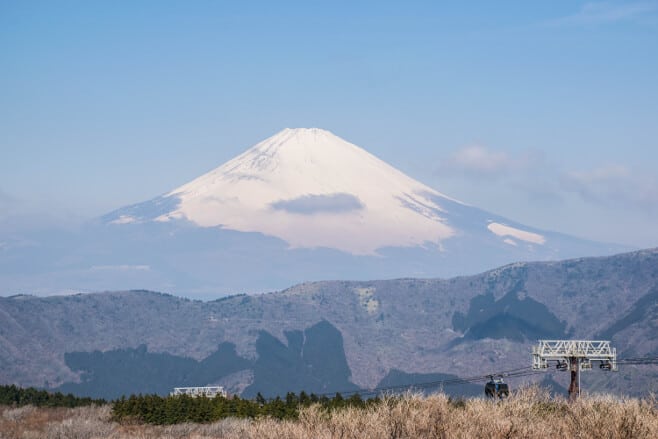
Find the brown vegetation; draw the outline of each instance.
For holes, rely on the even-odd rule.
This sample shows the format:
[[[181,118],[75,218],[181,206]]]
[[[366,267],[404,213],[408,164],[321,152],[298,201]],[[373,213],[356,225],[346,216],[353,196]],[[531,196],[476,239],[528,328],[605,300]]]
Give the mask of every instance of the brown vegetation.
[[[232,438],[488,438],[568,437],[573,438],[658,438],[658,403],[655,397],[640,399],[622,399],[609,396],[590,396],[569,405],[565,400],[551,398],[543,390],[533,387],[519,390],[507,400],[500,402],[481,399],[453,400],[442,394],[425,397],[409,394],[399,398],[385,398],[381,404],[363,409],[349,408],[328,412],[316,406],[302,409],[298,421],[280,421],[269,418],[250,420],[227,419],[209,424],[181,424],[170,426],[156,426],[140,424],[119,424],[111,421],[111,406],[95,406],[67,409],[62,408],[0,407],[0,439],[57,439],[130,438],[139,439],[162,438],[177,439]]]

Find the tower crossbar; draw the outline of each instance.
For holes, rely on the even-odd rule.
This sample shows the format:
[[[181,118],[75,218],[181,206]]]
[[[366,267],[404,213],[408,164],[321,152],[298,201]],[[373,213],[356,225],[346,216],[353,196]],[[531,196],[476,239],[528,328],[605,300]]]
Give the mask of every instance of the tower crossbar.
[[[569,389],[570,399],[575,399],[580,393],[580,371],[592,370],[592,362],[599,362],[602,369],[617,371],[617,363],[616,348],[611,347],[610,341],[598,340],[539,340],[538,345],[533,347],[532,354],[532,368],[536,370],[547,369],[550,361],[556,361],[558,370],[571,370],[571,383]]]

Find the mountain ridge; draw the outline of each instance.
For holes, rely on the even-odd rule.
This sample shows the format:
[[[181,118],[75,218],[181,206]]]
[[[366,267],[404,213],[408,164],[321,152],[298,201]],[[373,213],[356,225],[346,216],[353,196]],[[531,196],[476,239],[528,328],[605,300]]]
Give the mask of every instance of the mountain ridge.
[[[437,213],[443,209],[433,198],[441,198],[462,204],[413,179],[361,148],[325,130],[297,128],[284,130],[261,142],[220,166],[156,199],[154,204],[165,205],[164,200],[176,206],[168,212],[151,219],[155,221],[186,220],[202,227],[218,227],[243,232],[257,232],[283,239],[293,248],[307,248],[328,247],[358,255],[374,254],[377,249],[390,246],[415,246],[448,238],[455,233]],[[110,216],[110,224],[125,224],[140,220],[126,213]]]
[[[475,274],[510,262],[606,255],[631,250],[627,247],[590,241],[529,226],[458,201],[410,177],[366,151],[320,128],[286,130],[262,141],[235,158],[196,179],[145,202],[119,208],[78,229],[24,236],[29,246],[4,248],[0,255],[0,295],[27,292],[122,290],[146,287],[196,297],[215,297],[233,293],[273,291],[306,281],[333,279],[388,279],[404,277],[447,277]]]
[[[589,339],[603,333],[610,336],[620,356],[645,356],[658,352],[654,311],[637,313],[638,303],[648,310],[655,310],[658,285],[658,248],[613,256],[560,261],[510,264],[478,275],[441,279],[406,279],[371,281],[329,281],[302,283],[277,292],[254,295],[240,295],[206,302],[159,293],[141,292],[113,292],[65,296],[0,298],[0,382],[53,387],[82,379],[65,364],[65,353],[77,352],[110,351],[148,345],[149,352],[170,354],[200,361],[212,354],[220,343],[233,343],[237,356],[251,361],[257,358],[256,339],[263,330],[290,348],[287,332],[303,331],[324,319],[340,332],[352,382],[361,389],[376,386],[392,368],[411,374],[445,373],[473,376],[530,365],[530,349],[537,337]],[[657,378],[648,368],[634,367],[609,376],[610,384],[595,373],[582,379],[638,393]],[[477,312],[484,302],[488,315]],[[565,382],[564,376],[557,374],[554,378]],[[248,374],[238,380],[248,381]]]

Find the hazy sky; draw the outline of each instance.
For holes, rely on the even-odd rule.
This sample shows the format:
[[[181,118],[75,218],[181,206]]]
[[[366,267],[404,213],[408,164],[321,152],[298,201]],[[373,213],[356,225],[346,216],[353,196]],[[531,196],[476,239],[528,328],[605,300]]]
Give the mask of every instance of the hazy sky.
[[[321,127],[349,140],[445,194],[528,225],[594,239],[645,247],[658,246],[658,1],[619,2],[529,1],[508,2],[264,1],[0,1],[0,6],[0,231],[38,226],[48,222],[84,221],[124,205],[146,200],[168,191],[225,162],[248,147],[286,127]]]

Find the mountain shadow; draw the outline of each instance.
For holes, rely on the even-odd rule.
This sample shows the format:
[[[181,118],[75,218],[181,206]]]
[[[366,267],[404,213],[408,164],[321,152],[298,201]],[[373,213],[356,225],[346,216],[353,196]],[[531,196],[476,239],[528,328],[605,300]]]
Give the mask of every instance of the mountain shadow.
[[[408,373],[395,369],[391,369],[387,375],[381,380],[377,386],[378,389],[382,388],[386,389],[391,388],[392,391],[405,390],[408,386],[413,390],[421,391],[426,395],[431,393],[442,392],[452,397],[470,397],[484,395],[484,384],[480,385],[469,383],[463,383],[449,382],[460,379],[457,375],[438,373],[430,373],[426,374],[416,373]],[[418,384],[418,388],[413,386]]]
[[[345,355],[342,336],[339,330],[325,320],[303,331],[286,331],[287,346],[267,332],[261,331],[256,342],[258,357],[254,365],[254,382],[244,390],[243,397],[254,397],[259,391],[264,397],[284,396],[288,392],[298,393],[302,390],[318,394],[359,390],[358,387],[349,381],[351,374]]]
[[[626,329],[634,324],[638,324],[642,322],[648,322],[655,321],[658,317],[658,287],[654,287],[650,292],[642,297],[634,304],[626,315],[595,336],[598,339],[610,340],[618,333]]]
[[[303,331],[286,331],[287,346],[266,331],[261,331],[256,342],[257,360],[251,361],[238,356],[233,343],[221,343],[215,352],[201,361],[164,353],[149,353],[145,344],[133,349],[121,349],[103,352],[74,352],[65,354],[65,361],[70,370],[81,373],[81,383],[66,383],[53,390],[96,398],[114,399],[126,395],[141,393],[167,395],[174,387],[201,386],[211,384],[232,373],[244,370],[253,370],[254,382],[243,391],[244,397],[254,397],[259,392],[267,397],[284,396],[287,392],[328,393],[359,390],[357,386],[349,381],[351,374],[345,355],[342,336],[338,330],[327,321],[322,321]]]
[[[72,371],[81,372],[81,383],[66,383],[55,389],[61,392],[96,398],[114,399],[121,396],[140,393],[165,395],[172,391],[173,387],[188,386],[204,386],[232,373],[250,368],[253,362],[237,356],[233,343],[223,343],[218,346],[218,350],[200,362],[191,358],[181,357],[165,353],[149,353],[145,344],[133,349],[122,349],[104,352],[74,352],[65,354],[65,362]]]
[[[519,342],[544,338],[565,338],[566,323],[561,321],[543,304],[529,297],[519,299],[518,294],[522,287],[516,286],[497,302],[491,293],[476,296],[471,300],[468,312],[464,314],[457,312],[453,315],[452,324],[454,330],[464,333],[463,340],[477,340],[485,338],[500,339],[504,338]]]

